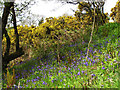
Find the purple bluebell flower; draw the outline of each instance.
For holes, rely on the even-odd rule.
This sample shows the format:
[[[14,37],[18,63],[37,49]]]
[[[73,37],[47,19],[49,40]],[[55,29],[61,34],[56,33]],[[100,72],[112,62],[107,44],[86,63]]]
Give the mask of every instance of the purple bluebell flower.
[[[90,74],[93,76],[95,76],[95,74]]]
[[[81,54],[82,56],[82,52],[81,50]]]
[[[86,71],[81,71],[83,73]]]
[[[76,55],[78,54],[77,52]]]
[[[37,81],[37,79],[34,79],[34,81]]]
[[[105,67],[102,67],[102,69],[105,69]]]
[[[34,82],[34,79],[31,81]]]
[[[15,88],[18,88],[18,86],[15,86]]]
[[[89,51],[90,52],[92,52],[91,48]]]
[[[116,60],[113,61],[116,62]]]
[[[35,66],[32,66],[32,70],[34,67]]]
[[[102,45],[102,43],[99,44]]]
[[[44,77],[45,79],[45,74]]]
[[[65,58],[65,56],[62,56],[62,58]]]
[[[69,70],[70,70],[69,66],[68,69]]]
[[[88,62],[85,62],[85,65],[88,66]]]
[[[92,46],[94,47],[99,46],[97,44],[95,45]]]
[[[105,61],[107,61],[107,58],[105,58]]]
[[[43,81],[43,84],[45,84],[45,81]]]
[[[40,71],[42,69],[37,69]]]
[[[90,65],[91,67],[91,62]]]
[[[39,79],[41,78],[37,76],[37,79]]]
[[[108,41],[105,42],[108,43]]]
[[[94,65],[95,61],[94,59],[92,63],[93,63]]]
[[[25,81],[28,82],[29,82],[29,80]]]
[[[84,42],[83,40],[82,44],[86,43]]]
[[[62,71],[60,70],[57,72],[60,73]]]
[[[103,46],[100,47],[103,48]]]
[[[108,58],[112,58],[109,56],[108,54]]]
[[[53,84],[53,79],[52,82]]]
[[[80,75],[80,73],[79,71],[77,75]]]
[[[19,76],[16,76],[16,80],[18,77]]]
[[[107,78],[110,79],[112,78]]]
[[[105,63],[101,62],[103,66],[103,64]]]

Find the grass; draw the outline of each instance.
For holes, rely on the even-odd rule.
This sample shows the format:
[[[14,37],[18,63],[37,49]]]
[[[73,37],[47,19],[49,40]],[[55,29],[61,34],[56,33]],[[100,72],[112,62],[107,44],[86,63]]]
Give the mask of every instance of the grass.
[[[117,34],[114,35],[109,32],[108,36],[106,37],[97,37],[97,35],[93,38],[94,40],[92,44],[91,42],[90,48],[89,55],[86,61],[85,57],[87,52],[87,43],[77,41],[73,43],[67,43],[65,44],[60,48],[61,62],[57,63],[57,56],[56,58],[57,53],[54,49],[42,58],[39,58],[39,55],[37,55],[29,61],[25,63],[18,66],[15,66],[9,70],[12,75],[12,70],[14,67],[15,71],[15,79],[16,77],[15,83],[13,87],[16,88],[18,87],[18,82],[20,86],[20,88],[118,88],[119,84],[118,79],[119,81],[119,76],[118,63],[120,60],[120,38],[116,38]],[[3,88],[7,87],[7,82],[4,78],[3,83]],[[117,24],[109,24],[112,25],[111,28],[115,26]],[[114,30],[118,30],[115,27]]]

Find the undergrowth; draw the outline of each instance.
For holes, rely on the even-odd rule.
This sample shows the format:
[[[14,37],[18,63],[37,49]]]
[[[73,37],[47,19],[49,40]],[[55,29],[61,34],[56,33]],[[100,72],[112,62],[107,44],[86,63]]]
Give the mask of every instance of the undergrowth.
[[[120,36],[120,31],[118,31],[118,26],[120,26],[120,25],[114,23],[110,23],[103,26],[99,27],[99,31],[97,35],[96,33],[93,38],[94,41],[90,44],[90,48],[88,57],[86,60],[85,58],[87,51],[87,46],[86,42],[82,41],[82,43],[79,38],[73,43],[68,43],[60,45],[61,46],[59,51],[60,55],[60,62],[57,62],[57,54],[58,52],[54,45],[50,47],[48,47],[46,52],[45,54],[41,53],[41,49],[36,52],[34,52],[34,57],[29,61],[25,63],[18,66],[14,66],[8,71],[10,72],[9,76],[7,71],[7,77],[5,74],[6,80],[4,77],[3,80],[3,88],[5,88],[11,85],[13,85],[10,87],[17,88],[118,88],[119,84],[119,73],[120,51],[120,41],[119,34]],[[7,81],[9,77],[14,78],[15,76],[15,82],[11,80],[11,83]],[[15,75],[13,74],[12,76],[12,70],[15,69]],[[41,55],[45,57],[43,57],[39,56]],[[110,27],[107,26],[110,25]],[[102,29],[105,28],[104,30]],[[53,47],[55,48],[50,48]]]

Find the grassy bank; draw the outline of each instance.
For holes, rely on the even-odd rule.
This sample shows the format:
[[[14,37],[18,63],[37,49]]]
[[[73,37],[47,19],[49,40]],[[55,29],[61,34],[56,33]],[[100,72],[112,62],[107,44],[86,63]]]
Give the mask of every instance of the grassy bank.
[[[119,39],[120,34],[119,25],[115,23],[111,23],[103,26],[100,26],[98,32],[94,35],[93,40],[90,46],[89,54],[87,59],[85,58],[87,51],[87,42],[82,42],[79,38],[73,43],[66,43],[62,45],[61,45],[59,53],[60,53],[60,62],[57,62],[57,53],[58,53],[54,46],[49,47],[46,49],[50,52],[48,52],[43,56],[45,57],[40,58],[39,54],[42,55],[40,49],[39,51],[38,49],[39,53],[34,53],[36,57],[31,58],[31,60],[23,64],[18,65],[14,66],[10,69],[9,70],[11,75],[13,67],[15,70],[15,83],[13,87],[17,88],[19,83],[19,88],[74,88],[84,88],[82,87],[89,88],[118,88],[119,84],[118,79],[119,81],[119,71],[118,62],[120,62],[120,37]],[[7,87],[7,80],[3,79],[3,87]]]

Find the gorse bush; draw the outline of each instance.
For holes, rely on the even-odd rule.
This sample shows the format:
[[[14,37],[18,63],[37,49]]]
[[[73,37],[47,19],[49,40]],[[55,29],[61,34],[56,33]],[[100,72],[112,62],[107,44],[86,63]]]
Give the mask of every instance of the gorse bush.
[[[67,32],[63,34],[66,38],[67,40],[67,38],[71,38],[72,35],[73,40],[76,40],[77,37],[73,37],[78,35],[75,34],[79,34],[78,36],[83,39],[83,32],[84,31],[80,30],[82,25],[78,22],[76,18],[71,16],[61,16],[63,17],[54,18],[56,17],[52,18],[46,18],[46,22],[41,24],[37,27],[33,26],[29,27],[26,25],[23,27],[24,26],[19,26],[17,27],[20,40],[20,46],[23,46],[25,51],[28,48],[33,47],[37,49],[38,49],[41,41],[44,41],[41,39],[47,38],[51,39],[55,39],[56,38],[55,35],[58,37],[60,35],[64,33],[62,32]],[[15,52],[15,36],[14,29],[10,29],[8,33],[8,36],[9,34],[11,41],[11,45],[10,52],[11,54],[14,50]],[[3,36],[2,45],[5,47],[2,47],[3,51],[3,55],[4,54],[6,46],[6,40],[5,36]],[[61,39],[65,39],[64,38],[61,37]],[[85,31],[84,32],[85,34]]]
[[[111,16],[113,21],[114,20],[116,22],[120,23],[120,1],[119,0],[115,3],[117,4],[112,8],[111,9],[110,18]]]

